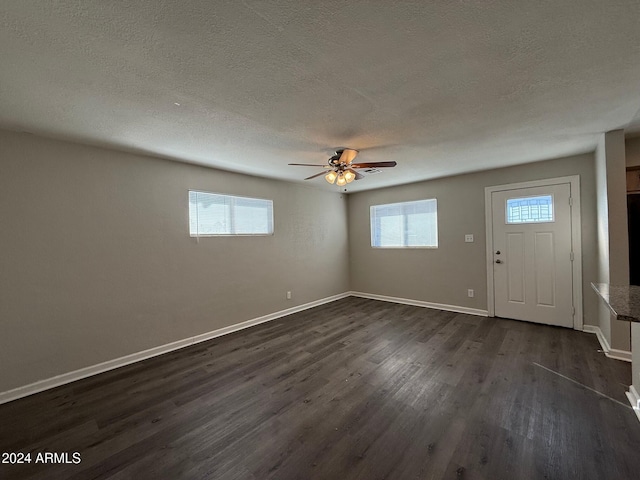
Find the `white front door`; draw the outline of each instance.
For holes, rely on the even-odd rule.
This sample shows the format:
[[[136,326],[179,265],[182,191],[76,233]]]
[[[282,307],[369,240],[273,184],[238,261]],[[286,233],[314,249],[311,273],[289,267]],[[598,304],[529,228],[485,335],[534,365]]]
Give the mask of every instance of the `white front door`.
[[[573,303],[571,207],[570,203],[571,187],[569,183],[496,191],[491,193],[492,206],[494,302],[495,316],[573,328]]]

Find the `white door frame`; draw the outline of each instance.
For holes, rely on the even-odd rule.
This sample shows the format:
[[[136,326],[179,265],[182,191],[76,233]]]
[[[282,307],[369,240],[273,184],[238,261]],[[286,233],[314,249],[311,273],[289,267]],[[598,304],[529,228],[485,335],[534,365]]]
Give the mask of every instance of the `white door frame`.
[[[580,187],[580,179],[579,175],[568,176],[532,181],[485,187],[486,250],[487,290],[487,306],[489,317],[495,317],[493,250],[493,226],[492,193],[501,191],[561,184],[570,184],[572,206],[571,211],[571,237],[573,257],[572,268],[573,308],[574,307],[573,327],[577,330],[583,330],[582,281],[581,222]]]

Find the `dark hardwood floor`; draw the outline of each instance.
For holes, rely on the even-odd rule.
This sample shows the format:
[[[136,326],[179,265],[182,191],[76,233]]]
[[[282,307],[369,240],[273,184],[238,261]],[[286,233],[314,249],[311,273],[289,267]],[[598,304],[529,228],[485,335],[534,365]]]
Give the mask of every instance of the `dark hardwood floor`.
[[[329,304],[0,406],[0,452],[69,452],[80,452],[81,464],[0,464],[1,479],[364,479],[564,479],[632,480],[640,478],[640,424],[624,395],[631,377],[629,364],[604,357],[593,334],[502,319],[493,319],[348,297]]]

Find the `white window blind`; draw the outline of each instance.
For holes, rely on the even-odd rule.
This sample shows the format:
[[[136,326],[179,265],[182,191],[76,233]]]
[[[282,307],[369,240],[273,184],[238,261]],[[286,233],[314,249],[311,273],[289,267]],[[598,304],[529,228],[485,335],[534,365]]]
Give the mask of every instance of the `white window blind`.
[[[189,227],[191,236],[242,235],[268,235],[273,234],[273,202],[269,200],[235,196],[195,191],[189,191]]]
[[[371,206],[370,210],[371,230],[371,246],[376,247],[388,248],[409,247],[438,247],[437,222],[437,199],[429,199],[417,201]]]

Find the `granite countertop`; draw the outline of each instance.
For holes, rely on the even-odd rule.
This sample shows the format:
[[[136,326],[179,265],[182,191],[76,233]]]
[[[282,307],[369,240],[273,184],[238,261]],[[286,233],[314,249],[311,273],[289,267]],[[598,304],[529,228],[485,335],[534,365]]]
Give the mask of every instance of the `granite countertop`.
[[[640,286],[630,286],[612,285],[604,283],[591,283],[591,285],[596,292],[603,300],[619,321],[620,320],[635,322],[640,322]]]

